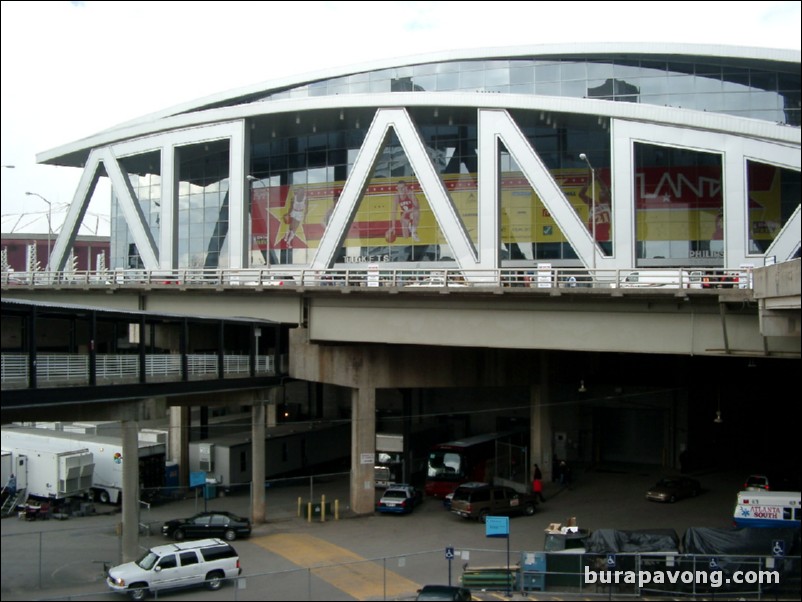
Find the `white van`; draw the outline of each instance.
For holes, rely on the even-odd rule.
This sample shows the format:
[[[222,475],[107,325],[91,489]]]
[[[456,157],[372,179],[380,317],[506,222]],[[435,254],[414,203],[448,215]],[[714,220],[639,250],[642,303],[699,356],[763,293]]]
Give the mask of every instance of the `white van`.
[[[150,549],[136,561],[122,564],[108,570],[107,585],[117,593],[129,594],[133,600],[143,600],[149,593],[169,589],[187,587],[205,584],[209,590],[219,590],[225,579],[233,579],[242,573],[238,554],[231,545],[219,539],[205,539],[196,541],[157,546]]]
[[[800,518],[802,493],[798,492],[755,490],[738,492],[733,521],[737,527],[789,527],[800,528]]]

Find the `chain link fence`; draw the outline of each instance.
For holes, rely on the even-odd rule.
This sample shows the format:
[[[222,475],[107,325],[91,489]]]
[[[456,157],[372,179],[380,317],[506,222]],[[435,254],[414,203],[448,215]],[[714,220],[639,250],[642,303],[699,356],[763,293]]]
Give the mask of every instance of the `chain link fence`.
[[[259,526],[250,538],[233,542],[242,559],[243,575],[217,592],[202,593],[202,600],[413,600],[418,587],[426,583],[466,584],[478,599],[498,599],[498,595],[579,595],[592,598],[663,596],[699,598],[766,597],[800,599],[800,559],[797,548],[787,550],[788,556],[706,556],[664,553],[603,555],[584,553],[584,549],[550,552],[514,549],[507,552],[505,542],[495,539],[493,548],[455,547],[452,559],[447,559],[444,548],[414,550],[416,536],[404,541],[404,554],[392,553],[401,547],[394,542],[417,528],[411,517],[377,516],[375,522],[344,524],[342,533],[362,532],[371,541],[359,540],[359,546],[333,544],[341,539],[324,536],[332,521],[350,515],[348,472],[266,481],[266,525]],[[113,599],[104,579],[106,568],[122,562],[120,508],[110,504],[79,505],[81,512],[95,518],[42,519],[26,520],[26,513],[2,520],[2,599]],[[165,520],[188,517],[206,510],[222,510],[249,517],[251,500],[250,484],[233,486],[207,486],[196,489],[164,489],[148,492],[150,501],[141,505],[139,516],[141,550],[171,542],[160,533]],[[428,525],[442,525],[443,538],[467,524],[442,521],[434,505],[420,519],[432,518]],[[778,571],[779,583],[767,581],[768,571]],[[362,557],[353,552],[354,546],[362,551]]]
[[[586,598],[611,598],[674,597],[708,599],[719,596],[723,599],[770,596],[776,599],[799,599],[800,556],[770,560],[765,557],[726,556],[713,559],[708,556],[644,554],[617,554],[615,566],[611,568],[605,555],[511,551],[508,561],[506,552],[492,549],[458,549],[450,570],[450,583],[471,588],[475,599],[498,599],[499,595],[520,599],[533,595],[581,595]],[[246,566],[241,577],[229,581],[220,591],[204,593],[203,600],[414,600],[423,573],[434,563],[444,563],[444,551],[439,549],[368,559],[344,559],[340,562],[262,570],[257,566]],[[112,531],[89,532],[95,545],[89,550],[70,552],[76,560],[69,570],[51,570],[64,550],[59,550],[53,535],[3,536],[3,565],[7,549],[13,549],[19,560],[39,569],[11,576],[4,570],[3,599],[10,599],[20,592],[27,592],[26,599],[37,599],[35,591],[41,591],[41,598],[86,600],[109,599],[109,591],[102,579],[109,559],[119,557],[119,541]],[[81,592],[53,595],[49,588],[62,589],[80,585]],[[543,562],[535,570],[525,562],[534,555]],[[60,533],[68,540],[79,535],[72,529]],[[153,599],[171,595],[164,592],[151,592]],[[611,583],[616,571],[620,572],[618,582]],[[601,577],[604,571],[612,571],[608,577]]]

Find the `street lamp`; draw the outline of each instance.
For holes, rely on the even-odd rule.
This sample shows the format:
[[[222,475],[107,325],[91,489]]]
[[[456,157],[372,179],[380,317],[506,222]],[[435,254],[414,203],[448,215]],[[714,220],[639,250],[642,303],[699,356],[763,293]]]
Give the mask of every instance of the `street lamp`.
[[[48,243],[47,266],[47,271],[50,272],[51,241],[52,223],[51,219],[52,217],[52,207],[51,202],[46,199],[41,195],[37,193],[33,192],[25,192],[26,195],[39,197],[42,200],[48,205],[48,232],[47,237]]]
[[[591,181],[592,193],[591,220],[591,229],[593,245],[592,254],[592,268],[595,272],[596,264],[596,250],[597,246],[596,237],[596,198],[595,175],[595,169],[594,169],[585,153],[580,153],[579,158],[586,163],[591,172],[592,182]]]

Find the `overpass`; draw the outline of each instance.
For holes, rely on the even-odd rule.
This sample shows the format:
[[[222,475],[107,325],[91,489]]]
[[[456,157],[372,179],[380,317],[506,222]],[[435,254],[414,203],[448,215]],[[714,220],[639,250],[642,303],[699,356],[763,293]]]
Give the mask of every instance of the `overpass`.
[[[310,341],[321,342],[614,352],[799,357],[798,320],[794,322],[794,310],[799,308],[799,260],[746,272],[658,269],[644,270],[514,269],[468,271],[470,284],[466,284],[466,270],[436,270],[431,272],[405,269],[327,270],[128,270],[100,276],[95,273],[19,273],[3,275],[3,297],[82,305],[120,311],[137,311],[222,318],[235,317],[297,325],[308,329]]]
[[[633,387],[649,358],[792,359],[799,359],[799,259],[743,274],[699,273],[682,270],[648,270],[635,279],[632,271],[518,270],[482,271],[466,282],[460,272],[380,269],[291,271],[218,270],[208,273],[130,271],[110,277],[96,274],[38,273],[3,275],[3,421],[18,419],[34,408],[39,418],[62,415],[92,399],[96,419],[104,400],[118,418],[136,422],[136,415],[118,401],[164,396],[171,407],[172,425],[186,423],[186,406],[209,404],[221,391],[253,406],[253,442],[258,442],[276,402],[275,390],[281,386],[281,355],[287,351],[288,377],[349,390],[352,424],[352,510],[362,514],[373,510],[372,466],[359,463],[361,455],[375,453],[377,400],[383,390],[522,387],[529,390],[532,460],[548,468],[552,451],[551,390],[583,374],[564,375],[566,353],[613,359],[604,370],[608,381]],[[171,324],[178,334],[176,346],[184,358],[173,382],[154,382],[145,368],[138,375],[140,389],[122,381],[108,384],[98,381],[97,363],[91,371],[95,380],[84,385],[37,380],[35,361],[32,380],[14,385],[10,365],[9,306],[28,302],[39,308],[29,319],[31,325],[55,313],[81,313],[76,308],[94,308],[147,331],[147,324]],[[182,334],[192,322],[220,345],[211,355],[211,377],[193,376],[188,367],[192,350]],[[245,375],[226,374],[225,328],[242,329]],[[260,365],[257,327],[270,342],[269,360]],[[722,381],[736,366],[730,360],[708,377]],[[65,354],[98,359],[99,350],[89,347]],[[254,520],[264,520],[264,497],[254,499]],[[683,443],[672,437],[668,456],[676,457]],[[781,370],[790,386],[792,370]],[[406,398],[403,413],[414,414]],[[661,368],[661,381],[673,369]],[[73,319],[61,326],[74,329]],[[254,482],[261,481],[254,465]],[[186,457],[178,446],[176,456]]]

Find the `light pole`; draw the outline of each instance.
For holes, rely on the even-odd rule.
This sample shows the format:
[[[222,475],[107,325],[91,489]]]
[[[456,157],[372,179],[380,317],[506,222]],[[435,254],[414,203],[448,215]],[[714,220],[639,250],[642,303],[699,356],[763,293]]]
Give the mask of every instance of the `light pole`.
[[[579,158],[586,163],[590,170],[592,179],[591,186],[592,199],[591,214],[591,229],[593,246],[592,253],[592,268],[595,272],[596,264],[596,250],[597,246],[596,237],[596,204],[595,169],[594,169],[585,153],[580,153]]]
[[[52,224],[51,220],[52,216],[52,207],[51,202],[46,199],[41,195],[37,193],[33,192],[25,192],[26,195],[39,197],[42,200],[48,205],[48,231],[47,238],[48,242],[47,267],[47,272],[50,272],[51,241]]]

